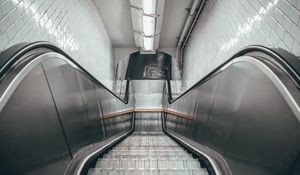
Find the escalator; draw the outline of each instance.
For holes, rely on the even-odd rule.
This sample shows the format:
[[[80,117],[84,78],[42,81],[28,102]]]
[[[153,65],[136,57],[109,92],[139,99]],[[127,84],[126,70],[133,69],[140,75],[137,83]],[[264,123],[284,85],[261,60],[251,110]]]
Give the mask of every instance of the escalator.
[[[134,174],[153,175],[181,174],[184,175],[209,175],[203,163],[201,167],[199,160],[182,147],[162,132],[161,121],[159,116],[154,114],[150,114],[151,122],[147,122],[145,115],[141,114],[138,120],[140,120],[134,124],[141,126],[135,126],[136,130],[129,136],[115,146],[101,158],[96,162],[95,167],[89,170],[88,175],[120,175],[118,174],[127,175],[136,175]],[[149,129],[144,129],[146,125]]]
[[[300,173],[300,92],[300,60],[281,50],[276,51],[260,46],[251,46],[242,50],[176,98],[172,98],[171,80],[167,79],[162,93],[163,105],[161,109],[136,109],[134,103],[134,89],[128,79],[121,94],[117,95],[95,78],[85,69],[59,48],[48,42],[38,42],[27,44],[20,44],[0,53],[0,174],[10,175],[17,174],[35,175],[40,174],[90,175],[135,174],[153,174],[157,175],[174,174],[199,175],[251,175],[296,175]]]
[[[95,168],[89,170],[88,175],[121,174],[127,175],[136,174],[151,174],[155,175],[162,174],[202,175],[209,175],[206,169],[201,167],[199,161],[189,154],[181,147],[175,142],[167,136],[162,133],[134,133],[130,136],[129,136],[116,146],[110,151],[102,158],[97,161]]]

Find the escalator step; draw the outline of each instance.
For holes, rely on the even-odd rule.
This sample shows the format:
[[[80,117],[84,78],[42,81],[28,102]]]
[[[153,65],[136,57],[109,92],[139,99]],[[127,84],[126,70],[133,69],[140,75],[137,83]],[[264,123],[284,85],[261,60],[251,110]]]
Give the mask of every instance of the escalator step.
[[[177,175],[209,175],[206,169],[201,167],[200,162],[174,141],[162,133],[134,133],[121,142],[96,162],[96,167],[89,170],[88,175],[151,175]]]
[[[128,169],[126,168],[135,169],[185,169],[183,168],[197,169],[201,168],[199,163],[197,159],[110,159],[104,158],[106,159],[101,159],[97,162],[96,167],[97,168],[106,168],[110,169],[117,168]]]
[[[111,170],[95,168],[96,169],[90,169],[88,173],[88,175],[208,175],[208,173],[205,169],[195,170],[188,169],[172,170],[140,170],[116,169]]]
[[[113,154],[107,153],[109,154],[105,154],[103,158],[133,158],[139,159],[143,158],[148,159],[156,159],[160,158],[165,159],[171,158],[169,159],[183,159],[192,158],[194,157],[190,154],[178,155],[149,155],[151,154],[145,155],[132,155],[126,154],[128,155],[117,154]]]

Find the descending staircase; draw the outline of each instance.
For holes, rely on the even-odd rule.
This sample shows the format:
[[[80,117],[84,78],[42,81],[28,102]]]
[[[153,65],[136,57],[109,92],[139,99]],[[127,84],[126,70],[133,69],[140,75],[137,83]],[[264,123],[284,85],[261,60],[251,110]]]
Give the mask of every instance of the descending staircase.
[[[95,168],[89,169],[88,175],[172,175],[209,175],[206,169],[201,167],[199,161],[167,136],[160,132],[152,132],[148,133],[144,132],[135,132],[116,146],[110,151],[97,161]]]

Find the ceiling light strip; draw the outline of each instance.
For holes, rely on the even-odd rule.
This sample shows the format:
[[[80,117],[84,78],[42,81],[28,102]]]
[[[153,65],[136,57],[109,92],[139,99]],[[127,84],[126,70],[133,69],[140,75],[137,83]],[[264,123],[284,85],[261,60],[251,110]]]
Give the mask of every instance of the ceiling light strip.
[[[152,37],[143,37],[143,46],[144,50],[150,51],[154,50],[154,38]]]
[[[136,41],[136,45],[141,47],[145,51],[154,51],[158,46],[159,35],[155,32],[159,31],[157,32],[159,33],[160,29],[159,30],[157,29],[158,19],[161,25],[161,23],[162,17],[158,14],[162,14],[163,12],[162,8],[160,6],[164,6],[164,0],[130,0],[131,4],[132,17],[134,26],[134,32],[138,33],[137,37],[140,37],[140,42],[138,39],[134,41]],[[134,8],[138,13],[134,12]],[[159,5],[159,8],[157,6]],[[159,27],[161,27],[160,24]],[[137,32],[140,31],[142,32]]]

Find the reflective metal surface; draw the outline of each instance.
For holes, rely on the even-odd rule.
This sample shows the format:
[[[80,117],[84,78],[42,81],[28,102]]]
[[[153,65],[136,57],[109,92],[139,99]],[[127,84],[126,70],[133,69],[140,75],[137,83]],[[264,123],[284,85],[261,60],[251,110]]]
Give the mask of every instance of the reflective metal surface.
[[[161,114],[162,113],[152,112],[138,112],[136,113],[135,114],[135,132],[162,132]]]
[[[89,132],[87,111],[83,101],[83,97],[79,87],[75,72],[73,68],[65,62],[57,59],[46,60],[43,64],[50,88],[57,106],[58,112],[61,118],[62,124],[65,130],[68,142],[69,142],[71,151],[73,152],[84,145],[91,143],[89,139],[90,134]]]
[[[47,82],[42,66],[39,65],[30,72],[19,85],[14,92],[1,112],[0,117],[0,163],[0,174],[19,174],[27,172],[40,166],[46,163],[50,165],[56,161],[63,160],[62,165],[71,160],[60,123],[59,119]],[[55,166],[53,170],[60,171],[64,170],[59,167]]]
[[[0,138],[1,142],[0,147],[0,174],[42,174],[63,174],[69,162],[78,151],[83,146],[103,140],[130,130],[132,125],[132,115],[130,114],[104,119],[105,114],[113,113],[130,108],[132,108],[132,102],[125,104],[109,92],[106,88],[94,83],[85,73],[80,71],[80,68],[73,64],[69,64],[66,58],[59,54],[49,52],[20,63],[15,65],[5,76],[0,85],[1,94],[0,102],[1,106],[0,125]]]
[[[256,174],[260,175],[275,174],[290,174],[295,175],[300,173],[299,168],[300,139],[299,114],[300,93],[296,86],[285,72],[270,63],[246,61],[249,60],[246,57],[238,59],[231,65],[199,87],[172,104],[165,103],[165,107],[181,112],[188,113],[192,113],[194,119],[191,120],[176,116],[167,115],[166,122],[167,129],[174,132],[189,138],[220,153],[226,161],[233,174]],[[193,109],[187,110],[186,106],[192,106]]]
[[[110,137],[119,133],[121,133],[127,131],[131,128],[132,114],[130,113],[131,114],[121,115],[117,117],[110,118],[104,119],[104,121],[106,129],[107,136]]]
[[[76,74],[81,92],[86,109],[87,113],[88,126],[88,130],[90,141],[93,142],[98,141],[104,138],[105,138],[104,124],[103,124],[98,102],[99,99],[96,92],[97,88],[97,86],[95,85],[89,80],[80,73],[76,71]]]

